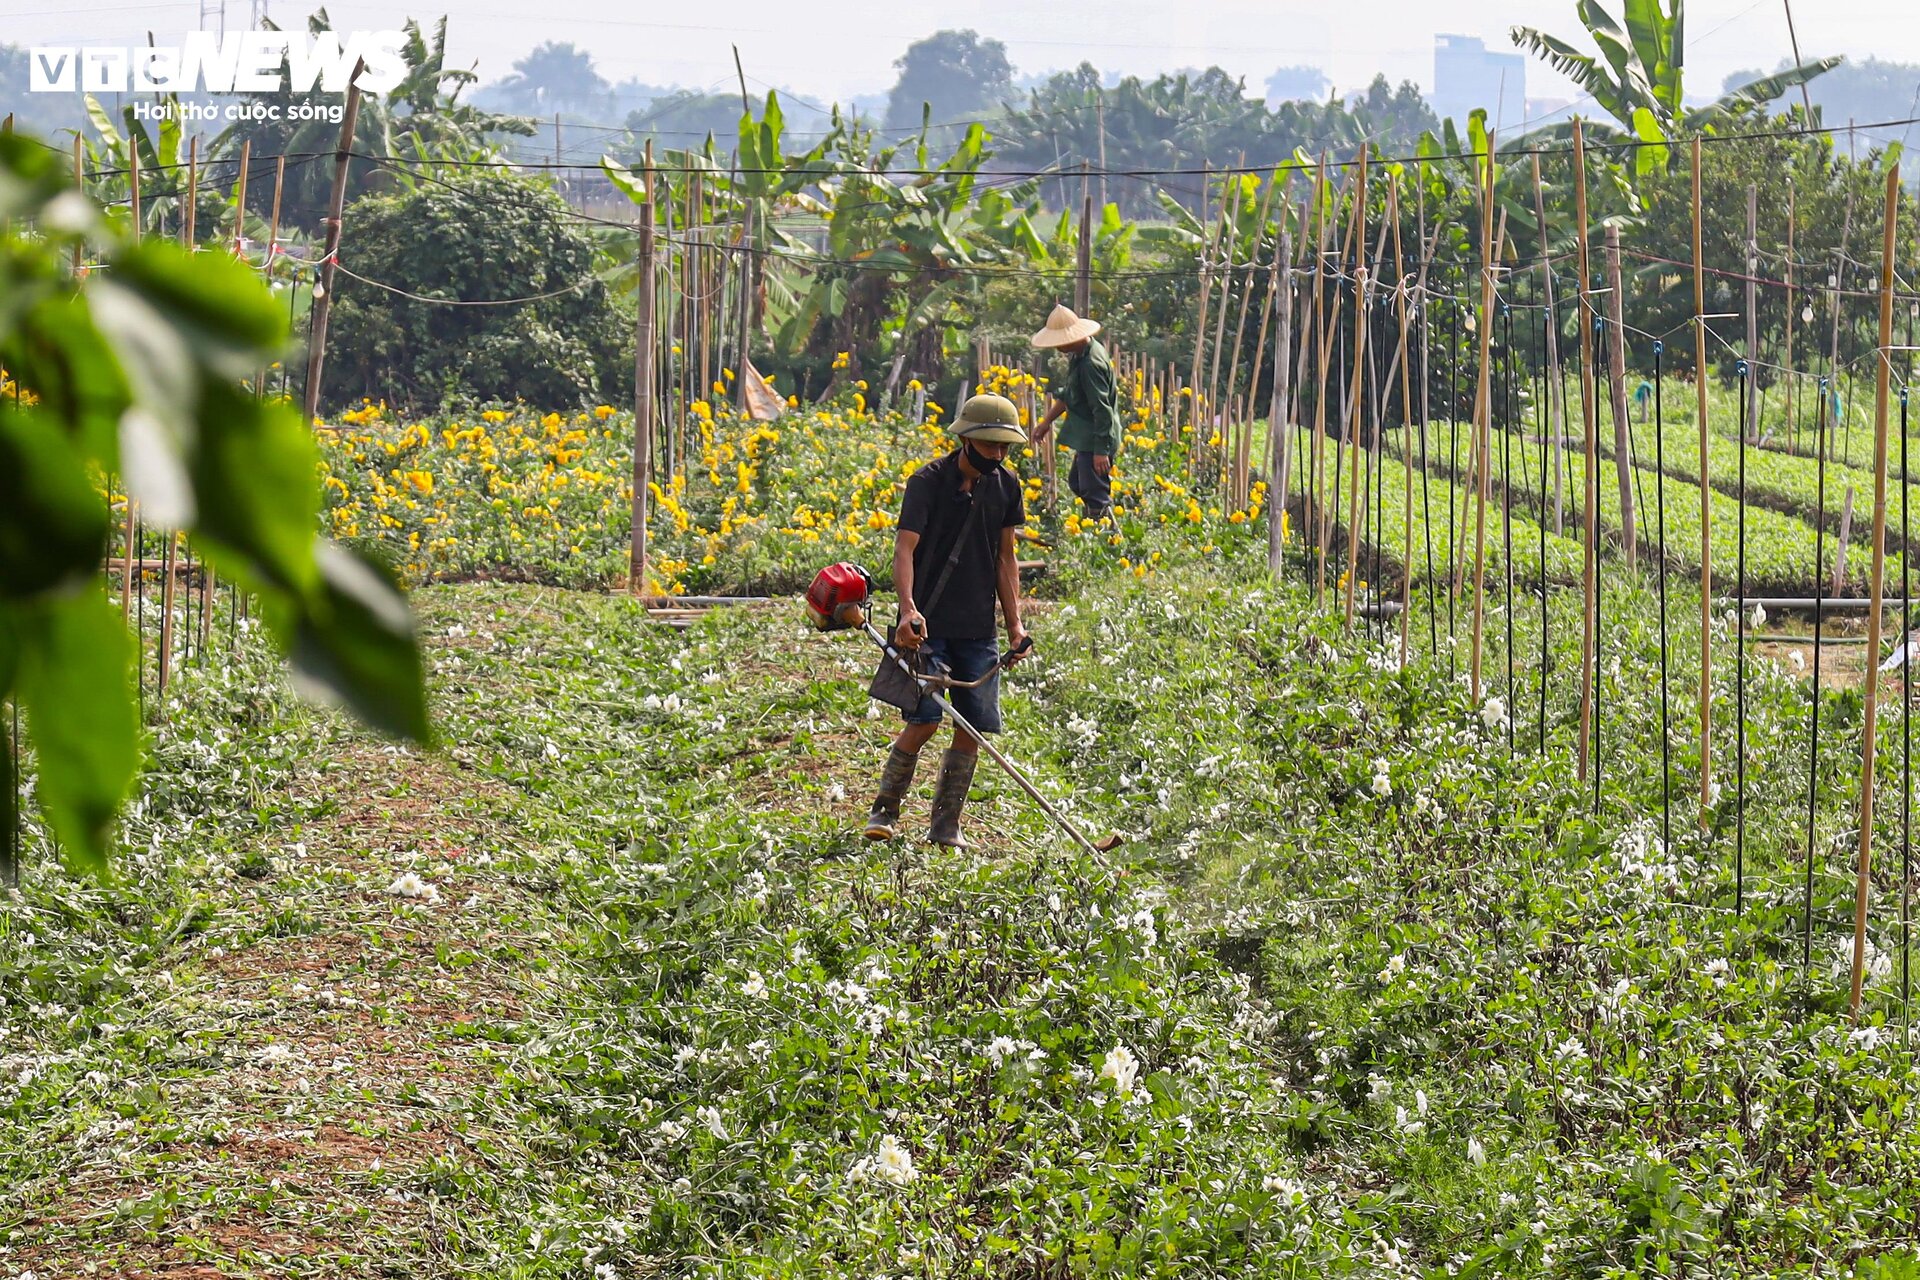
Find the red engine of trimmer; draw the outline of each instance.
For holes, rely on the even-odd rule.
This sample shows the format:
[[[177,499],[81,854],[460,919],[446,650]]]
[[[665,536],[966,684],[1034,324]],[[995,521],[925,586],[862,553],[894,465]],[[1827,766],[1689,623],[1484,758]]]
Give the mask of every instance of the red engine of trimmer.
[[[827,566],[818,573],[806,593],[805,598],[809,619],[817,630],[828,631],[853,628],[865,620],[867,603],[874,589],[872,577],[864,568],[849,562],[840,562]]]

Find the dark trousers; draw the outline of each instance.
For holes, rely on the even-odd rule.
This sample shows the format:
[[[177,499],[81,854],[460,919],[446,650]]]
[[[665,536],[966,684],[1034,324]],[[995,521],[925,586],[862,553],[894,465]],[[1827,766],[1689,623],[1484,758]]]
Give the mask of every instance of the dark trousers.
[[[1094,454],[1087,451],[1075,451],[1068,478],[1070,489],[1080,501],[1087,518],[1095,520],[1108,516],[1111,511],[1111,475],[1100,473],[1094,466]]]

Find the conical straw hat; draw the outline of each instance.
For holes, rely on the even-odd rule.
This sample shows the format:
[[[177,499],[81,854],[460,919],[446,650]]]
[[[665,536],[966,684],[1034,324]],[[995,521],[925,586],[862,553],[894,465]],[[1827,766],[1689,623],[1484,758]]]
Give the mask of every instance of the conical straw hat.
[[[1100,323],[1089,318],[1081,318],[1065,305],[1056,305],[1048,318],[1045,328],[1033,335],[1031,341],[1033,346],[1043,348],[1057,348],[1073,344],[1092,337],[1102,329]]]

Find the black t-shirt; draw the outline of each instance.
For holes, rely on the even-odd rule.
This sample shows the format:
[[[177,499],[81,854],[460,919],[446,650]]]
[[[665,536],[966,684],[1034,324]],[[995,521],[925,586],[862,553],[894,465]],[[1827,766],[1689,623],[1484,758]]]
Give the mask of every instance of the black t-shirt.
[[[1002,529],[1025,524],[1023,493],[1018,479],[1004,466],[975,480],[971,490],[963,492],[959,450],[920,467],[907,482],[897,528],[920,535],[913,554],[915,603],[926,617],[929,636],[956,639],[990,639],[995,635],[998,560]],[[931,609],[927,605],[971,510],[976,503],[981,507],[942,593]]]

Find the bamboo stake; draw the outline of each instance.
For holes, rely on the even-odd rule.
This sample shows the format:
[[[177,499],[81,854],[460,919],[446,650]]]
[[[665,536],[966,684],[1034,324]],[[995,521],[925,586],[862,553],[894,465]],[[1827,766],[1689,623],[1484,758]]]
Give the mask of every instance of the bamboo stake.
[[[1402,521],[1404,533],[1399,652],[1399,666],[1404,669],[1408,659],[1411,602],[1413,502],[1413,464],[1411,438],[1414,415],[1410,381],[1408,302],[1398,200],[1399,176],[1396,172],[1388,188],[1388,218],[1392,226],[1396,285],[1396,304],[1399,344],[1396,356],[1400,369],[1403,422],[1402,449],[1402,468],[1404,475],[1403,513]]]
[[[244,256],[246,200],[251,151],[251,139],[243,141],[236,192],[236,214],[233,250],[236,259]]]
[[[1796,432],[1795,404],[1798,379],[1793,375],[1792,354],[1793,329],[1795,316],[1794,251],[1796,200],[1793,186],[1790,181],[1787,185],[1788,206],[1786,252],[1784,267],[1784,279],[1786,291],[1786,313],[1784,347],[1782,363],[1786,371],[1783,381],[1788,447],[1794,448]]]
[[[1701,769],[1700,787],[1700,824],[1705,829],[1712,791],[1711,724],[1711,517],[1709,472],[1708,367],[1704,303],[1704,262],[1702,244],[1701,143],[1696,137],[1691,150],[1691,180],[1695,318],[1695,374],[1698,427],[1701,510],[1701,636],[1702,651],[1699,699]]]
[[[1576,317],[1580,340],[1581,384],[1585,469],[1583,499],[1583,615],[1580,718],[1577,749],[1577,778],[1584,782],[1588,776],[1595,689],[1595,649],[1597,633],[1597,411],[1595,400],[1589,230],[1582,122],[1577,117],[1573,124],[1576,216],[1579,241],[1578,262],[1579,287]]]
[[[1284,559],[1283,522],[1286,516],[1289,475],[1291,433],[1288,429],[1289,374],[1292,364],[1287,358],[1291,337],[1292,315],[1292,283],[1284,274],[1291,247],[1287,223],[1283,218],[1269,292],[1278,291],[1278,333],[1276,341],[1275,384],[1270,400],[1268,432],[1270,467],[1277,467],[1277,483],[1268,496],[1268,566],[1270,576],[1277,580],[1281,575]]]
[[[1620,493],[1623,546],[1628,570],[1636,568],[1637,542],[1630,429],[1625,363],[1625,334],[1620,232],[1617,225],[1610,224],[1606,229],[1605,241],[1608,264],[1609,292],[1607,310],[1613,338],[1609,345],[1609,377],[1615,436],[1617,482]]]
[[[1343,632],[1351,632],[1356,607],[1359,543],[1364,530],[1360,514],[1360,440],[1362,409],[1362,378],[1366,351],[1368,308],[1371,276],[1366,263],[1366,217],[1368,147],[1363,144],[1359,156],[1354,204],[1355,248],[1359,259],[1355,272],[1353,349],[1349,413],[1343,443],[1350,454],[1347,512],[1347,565]]]
[[[261,268],[263,276],[270,284],[278,250],[278,236],[283,196],[286,158],[283,154],[277,157],[267,245]],[[264,367],[260,370],[258,389],[261,399],[265,397],[269,371]]]
[[[1466,474],[1460,486],[1462,490],[1458,528],[1464,528],[1472,507],[1476,508],[1486,500],[1481,497],[1482,463],[1491,463],[1490,438],[1483,449],[1479,440],[1478,416],[1482,398],[1486,399],[1488,408],[1489,438],[1492,394],[1491,351],[1492,333],[1482,333],[1482,321],[1475,315],[1474,330],[1476,338],[1484,337],[1488,350],[1487,358],[1476,377],[1473,409],[1474,421],[1471,425]],[[1454,599],[1465,589],[1467,569],[1467,542],[1463,535],[1459,541],[1457,562],[1453,569]],[[1501,211],[1493,236],[1492,259],[1496,267],[1504,260],[1506,219],[1505,212]]]
[[[1313,277],[1313,312],[1308,333],[1302,337],[1301,368],[1303,375],[1309,346],[1325,347],[1325,306],[1324,289],[1325,265],[1329,230],[1327,224],[1327,156],[1323,151],[1315,184],[1316,240]],[[1316,364],[1314,403],[1315,417],[1307,472],[1303,486],[1303,511],[1313,547],[1319,548],[1322,514],[1319,500],[1324,438],[1324,409],[1327,353],[1323,349]],[[1320,605],[1324,581],[1323,569],[1316,563],[1315,604]]]
[[[639,297],[633,320],[633,544],[627,559],[627,593],[633,596],[647,593],[647,485],[653,474],[653,359],[654,355],[653,204],[653,139],[647,139],[645,199],[640,206],[639,251]]]
[[[84,191],[83,137],[76,131],[73,141],[72,151],[73,157],[73,170],[76,189]],[[72,270],[77,278],[81,273],[83,266],[84,240],[76,240],[72,253]]]
[[[138,517],[138,504],[129,490],[127,497],[122,583],[123,624],[131,620],[131,598],[134,585],[132,563],[135,558],[135,546]],[[137,148],[129,148],[131,239],[137,243],[141,237],[141,188],[139,162]],[[144,638],[136,634],[137,657],[136,668],[136,685],[139,685],[144,666]]]
[[[1233,343],[1234,361],[1238,362],[1251,302],[1251,293],[1274,191],[1279,183],[1270,179],[1261,200],[1244,281]],[[1249,408],[1244,420],[1237,414],[1233,420],[1233,445],[1230,495],[1234,508],[1245,507],[1247,482],[1246,471],[1249,464],[1251,419],[1250,407],[1254,398],[1255,386],[1249,383],[1244,402]],[[1264,342],[1265,314],[1263,305],[1260,341]],[[1234,370],[1230,367],[1228,373],[1229,388],[1236,380]],[[1256,345],[1256,361],[1259,353]]]
[[[319,277],[303,399],[303,421],[310,426],[316,419],[324,370],[326,336],[334,292],[334,284],[353,139],[357,123],[361,91],[357,81],[364,64],[357,60],[354,74],[349,83],[342,124],[335,155],[335,169],[329,201],[329,215],[325,225],[324,249],[319,266]]]
[[[1494,314],[1494,270],[1500,259],[1500,250],[1494,234],[1497,148],[1494,132],[1489,131],[1484,171],[1481,307],[1479,334],[1480,389],[1476,411],[1480,446],[1476,538],[1473,622],[1471,648],[1471,689],[1473,706],[1479,707],[1482,697],[1482,654],[1483,650],[1486,513],[1490,497],[1491,369],[1491,345]],[[1500,232],[1504,236],[1504,216]]]
[[[1314,437],[1313,501],[1316,513],[1316,555],[1315,603],[1318,608],[1323,604],[1325,589],[1325,564],[1330,546],[1333,514],[1328,500],[1329,480],[1325,461],[1326,439],[1326,388],[1338,326],[1337,313],[1339,304],[1336,297],[1333,304],[1336,313],[1334,324],[1327,325],[1325,311],[1317,306],[1321,340],[1318,358]],[[1343,263],[1350,245],[1353,223],[1350,218],[1337,258]],[[1333,208],[1334,216],[1338,218],[1339,202],[1351,187],[1343,187],[1341,196],[1336,197]]]
[[[1547,315],[1546,336],[1546,357],[1548,372],[1548,388],[1545,413],[1536,415],[1546,438],[1542,445],[1551,451],[1553,459],[1553,532],[1557,537],[1564,533],[1564,461],[1558,441],[1565,433],[1564,407],[1552,392],[1560,385],[1557,313],[1555,306],[1553,271],[1548,252],[1547,227],[1539,156],[1536,152],[1532,158],[1534,204],[1541,238],[1541,272],[1544,303]]]
[[[1226,320],[1231,307],[1231,294],[1235,255],[1237,251],[1237,218],[1239,199],[1239,184],[1237,175],[1230,180],[1232,194],[1230,198],[1227,184],[1223,184],[1221,201],[1222,223],[1222,257],[1218,312],[1216,320],[1210,371],[1207,378],[1206,408],[1208,416],[1206,443],[1208,463],[1217,473],[1218,456],[1214,451],[1220,447],[1215,441],[1224,437],[1229,417],[1226,406],[1220,402],[1219,380],[1225,343]],[[1201,435],[1196,431],[1196,445]]]
[[[1199,311],[1195,329],[1195,345],[1189,389],[1189,428],[1192,436],[1187,451],[1187,470],[1190,477],[1194,472],[1194,450],[1198,444],[1199,399],[1206,326],[1212,285],[1210,266],[1217,240],[1224,227],[1224,197],[1222,222],[1215,225],[1209,238],[1204,241],[1199,264],[1201,291]],[[1201,211],[1204,218],[1211,196],[1211,174],[1209,165],[1203,179]]]
[[[1386,393],[1379,379],[1377,353],[1361,340],[1355,349],[1356,369],[1352,399],[1354,466],[1367,462],[1369,477],[1360,479],[1358,501],[1349,504],[1348,525],[1365,533],[1369,530],[1373,497],[1370,480],[1377,475],[1379,463],[1382,402]],[[1377,287],[1378,265],[1384,257],[1389,225],[1384,217],[1378,228],[1371,259],[1373,267],[1364,271],[1357,289],[1356,306],[1356,328],[1371,330],[1372,296]],[[1360,418],[1370,398],[1372,412],[1371,431],[1363,448],[1361,441]],[[1350,557],[1354,562],[1348,576],[1350,587],[1357,581],[1357,543],[1349,546]],[[1371,374],[1372,397],[1361,395],[1362,370]],[[1350,588],[1348,595],[1349,627],[1356,592]],[[1385,384],[1390,387],[1393,371],[1389,367]],[[1359,238],[1364,251],[1364,225]],[[1377,567],[1379,550],[1376,546],[1375,562]]]
[[[1251,445],[1254,419],[1257,414],[1257,385],[1263,369],[1267,336],[1277,299],[1274,292],[1282,283],[1282,247],[1292,212],[1291,198],[1283,198],[1279,226],[1281,234],[1276,240],[1268,275],[1268,285],[1260,311],[1260,322],[1254,350],[1254,362],[1248,386],[1248,415],[1239,465],[1241,476],[1240,506],[1245,507],[1251,498]],[[1271,503],[1280,464],[1280,453],[1270,447],[1267,455],[1268,499]],[[1281,342],[1276,353],[1276,382],[1280,378],[1286,347]],[[1269,441],[1271,445],[1271,404],[1269,422]]]
[[[1879,348],[1876,366],[1875,490],[1866,669],[1865,675],[1860,817],[1849,1010],[1856,1025],[1859,1021],[1863,980],[1873,828],[1879,653],[1883,620],[1886,493],[1895,246],[1900,192],[1898,162],[1890,166],[1886,183],[1879,319]]]

